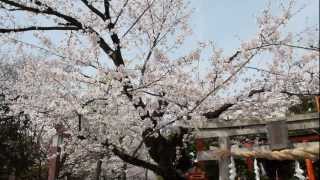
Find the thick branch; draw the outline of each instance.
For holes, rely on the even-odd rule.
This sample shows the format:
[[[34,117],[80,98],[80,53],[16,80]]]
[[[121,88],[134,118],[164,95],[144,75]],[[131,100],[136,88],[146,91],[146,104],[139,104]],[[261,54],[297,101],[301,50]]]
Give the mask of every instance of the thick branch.
[[[43,10],[37,9],[39,8],[29,7],[24,5],[20,3],[15,2],[10,0],[0,0],[0,2],[2,2],[9,5],[14,7],[19,8],[22,10],[28,11],[30,12],[37,13],[35,14],[41,13],[49,15],[53,15],[63,19],[67,21],[80,28],[82,28],[82,24],[74,18],[70,16],[65,15],[59,12],[52,9],[52,8],[42,4],[40,1],[35,1],[35,4],[46,7],[47,8]]]
[[[113,145],[113,149],[112,152],[117,156],[124,161],[133,165],[145,168],[151,170],[156,173],[160,175],[163,175],[164,173],[158,166],[153,164],[137,158],[129,155],[119,150],[115,147]]]
[[[46,7],[46,9],[45,10],[41,10],[37,8],[31,7],[26,6],[16,2],[9,0],[0,0],[0,2],[2,2],[11,6],[15,7],[20,8],[23,10],[31,12],[38,14],[39,13],[57,16],[65,20],[80,29],[84,29],[81,23],[74,18],[60,13],[47,6],[42,4],[40,1],[36,1],[35,4]],[[124,63],[119,46],[116,50],[112,50],[112,49],[99,34],[92,29],[89,28],[91,32],[96,34],[99,38],[99,39],[98,43],[105,53],[109,55],[113,61],[116,67],[117,66],[124,65]],[[120,38],[114,37],[112,40],[114,41]],[[66,30],[68,29],[63,29]]]
[[[208,112],[203,114],[203,116],[204,116],[209,119],[211,119],[218,118],[222,113],[226,111],[231,107],[235,105],[235,103],[227,103],[223,105],[219,108],[217,110]]]
[[[99,45],[103,50],[113,61],[116,67],[119,67],[120,65],[124,65],[124,62],[121,54],[120,49],[115,51],[111,49],[111,48],[105,41],[97,32],[96,34],[98,35],[99,39],[98,43]]]
[[[89,3],[87,0],[81,0],[89,9],[103,20],[104,20],[105,22],[106,18],[102,12],[101,12],[92,5],[90,4]]]
[[[226,103],[221,106],[221,107],[214,111],[210,111],[203,114],[203,116],[204,116],[208,119],[212,119],[217,118],[223,113],[236,104],[237,103]],[[269,91],[264,88],[262,88],[260,89],[252,90],[249,92],[247,97],[249,97],[249,98],[256,94],[262,93],[267,91]]]
[[[197,109],[208,97],[215,93],[219,90],[228,82],[238,74],[250,61],[258,52],[259,49],[253,54],[237,69],[227,78],[219,85],[214,88],[207,93],[204,97],[202,97],[190,111],[190,113]]]
[[[264,88],[261,89],[253,90],[252,90],[249,92],[248,97],[251,97],[256,94],[262,93],[268,91]]]
[[[105,15],[106,19],[110,19],[111,18],[110,13],[110,9],[109,11],[110,5],[109,0],[104,0]]]
[[[54,30],[78,30],[81,28],[74,26],[55,26],[49,27],[33,26],[29,26],[31,27],[19,28],[11,28],[13,29],[7,28],[9,29],[4,28],[0,28],[0,33],[3,33],[18,32],[30,31],[39,30],[49,31]]]
[[[104,4],[105,12],[104,17],[106,18],[103,20],[108,20],[108,24],[107,27],[110,32],[111,32],[111,36],[110,37],[115,47],[115,50],[109,50],[111,49],[109,46],[100,35],[96,32],[96,33],[100,38],[99,43],[101,48],[111,57],[114,62],[115,66],[118,67],[121,65],[124,65],[124,61],[122,56],[120,44],[120,40],[117,34],[118,33],[112,32],[114,28],[115,24],[113,22],[112,24],[110,13],[110,7],[109,0],[104,0]]]
[[[236,104],[237,103],[228,103],[224,104],[219,108],[217,110],[208,112],[203,114],[206,118],[211,119],[218,118],[222,113],[226,111],[230,108]],[[297,93],[291,92],[284,90],[283,90],[279,92],[287,95],[290,96],[299,96],[297,97],[306,96],[311,96],[318,95],[320,94],[303,93]],[[270,91],[270,90],[263,88],[261,89],[251,90],[248,95],[249,98],[256,94],[262,93],[265,92]]]
[[[315,93],[297,93],[291,92],[284,90],[283,90],[279,92],[287,95],[290,96],[299,96],[297,97],[306,96],[319,96],[319,94]]]

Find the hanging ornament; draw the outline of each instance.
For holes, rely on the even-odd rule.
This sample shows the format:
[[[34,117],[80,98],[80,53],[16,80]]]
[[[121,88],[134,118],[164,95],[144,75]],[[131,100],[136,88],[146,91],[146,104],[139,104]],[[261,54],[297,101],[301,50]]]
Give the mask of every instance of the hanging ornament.
[[[254,166],[255,180],[260,180],[260,173],[259,170],[260,172],[258,164],[256,159],[254,159]]]
[[[303,174],[304,172],[300,167],[300,165],[298,161],[296,159],[295,164],[295,172],[294,176],[298,178],[300,180],[306,180],[306,179]]]
[[[231,163],[228,165],[229,169],[229,175],[230,173],[229,178],[231,180],[235,180],[236,176],[236,171],[235,162],[233,156],[231,156],[230,159],[231,159]]]
[[[262,163],[259,163],[260,167],[261,173],[262,176],[266,176],[266,172],[264,167]]]

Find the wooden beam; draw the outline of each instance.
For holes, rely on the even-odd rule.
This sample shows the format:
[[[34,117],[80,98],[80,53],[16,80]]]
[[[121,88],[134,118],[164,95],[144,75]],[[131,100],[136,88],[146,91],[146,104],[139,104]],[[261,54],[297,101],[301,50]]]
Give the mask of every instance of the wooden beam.
[[[266,126],[267,122],[274,121],[286,120],[288,127],[289,131],[295,130],[312,129],[319,128],[319,113],[309,113],[307,114],[296,115],[289,117],[284,118],[264,119],[255,119],[247,120],[249,119],[241,120],[230,121],[222,120],[215,120],[215,122],[208,120],[207,122],[203,123],[198,127],[199,131],[196,132],[196,138],[208,138],[224,136],[246,135],[253,134],[266,133]]]

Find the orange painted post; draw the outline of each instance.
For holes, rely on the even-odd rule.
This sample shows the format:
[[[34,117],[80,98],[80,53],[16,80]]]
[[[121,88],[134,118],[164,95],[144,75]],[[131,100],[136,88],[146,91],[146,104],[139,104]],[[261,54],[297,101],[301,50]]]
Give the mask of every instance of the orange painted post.
[[[207,180],[204,172],[192,172],[194,173],[190,173],[188,176],[188,180]]]
[[[311,159],[305,159],[306,166],[307,170],[308,179],[311,180],[316,180],[314,170],[313,164]],[[317,111],[320,112],[320,96],[315,96],[316,103],[317,107]],[[305,140],[304,142],[306,142]]]
[[[48,170],[48,180],[56,180],[59,173],[59,163],[61,150],[60,146],[63,142],[63,136],[68,136],[68,134],[63,133],[67,130],[60,124],[55,125],[56,133],[53,137],[52,135],[51,142],[49,148]]]
[[[187,178],[189,180],[207,180],[206,177],[204,170],[204,162],[200,161],[201,162],[196,162],[194,170],[192,172],[188,173]],[[196,147],[196,149],[197,153],[205,150],[205,144],[203,139],[196,139],[195,143]]]
[[[313,164],[311,159],[305,159],[305,161],[307,169],[308,180],[316,180],[314,170]]]
[[[305,159],[306,166],[307,170],[308,180],[316,180],[314,170],[313,164],[311,159]],[[303,141],[306,142],[308,141]]]
[[[254,164],[253,159],[249,157],[247,159],[246,157],[246,162],[248,170],[251,172],[253,172]],[[249,149],[252,148],[253,145],[252,142],[246,142],[242,145],[245,145],[243,146]]]
[[[197,151],[201,151],[205,150],[205,145],[203,139],[196,139],[196,149]]]
[[[205,144],[203,139],[196,139],[196,150],[197,152],[204,151],[205,149]],[[203,169],[204,169],[204,165],[203,162],[197,162],[198,166],[196,168],[200,167],[198,168]]]

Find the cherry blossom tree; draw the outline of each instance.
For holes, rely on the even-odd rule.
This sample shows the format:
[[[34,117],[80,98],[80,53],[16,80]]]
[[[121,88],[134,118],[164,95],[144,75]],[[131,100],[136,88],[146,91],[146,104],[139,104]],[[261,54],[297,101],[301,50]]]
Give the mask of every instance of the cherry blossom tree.
[[[32,126],[32,121],[28,115],[22,110],[18,112],[11,112],[10,105],[15,103],[17,99],[21,98],[12,87],[18,82],[18,70],[22,68],[23,63],[18,61],[14,63],[5,62],[0,59],[0,85],[0,133],[0,144],[1,149],[0,162],[0,167],[1,177],[4,178],[12,174],[20,178],[41,178],[42,174],[42,167],[46,159],[45,156],[46,152],[42,145],[44,145],[41,141],[41,128],[39,128]]]
[[[48,137],[55,124],[62,123],[71,134],[71,138],[65,140],[63,167],[60,176],[72,172],[88,174],[95,172],[125,170],[127,164],[146,168],[168,180],[184,179],[183,174],[190,166],[190,158],[186,150],[189,135],[198,123],[207,119],[222,118],[230,120],[243,117],[253,117],[264,118],[285,113],[288,108],[299,101],[298,97],[319,94],[319,58],[318,28],[308,26],[304,31],[297,33],[287,31],[286,26],[292,17],[299,15],[299,9],[295,8],[293,0],[283,6],[280,14],[273,15],[270,7],[265,9],[257,19],[258,31],[231,55],[227,55],[210,41],[201,43],[185,55],[178,57],[172,55],[182,44],[185,38],[192,33],[187,23],[192,11],[184,0],[120,0],[116,1],[104,0],[55,1],[51,0],[0,0],[0,26],[1,50],[8,57],[24,58],[26,65],[18,72],[19,83],[14,84],[14,89],[25,98],[19,98],[12,108],[17,110],[22,109],[30,115],[38,127],[44,127]],[[199,70],[199,61],[207,67]],[[260,60],[263,55],[268,56],[268,60]],[[116,161],[122,163],[110,163]]]

